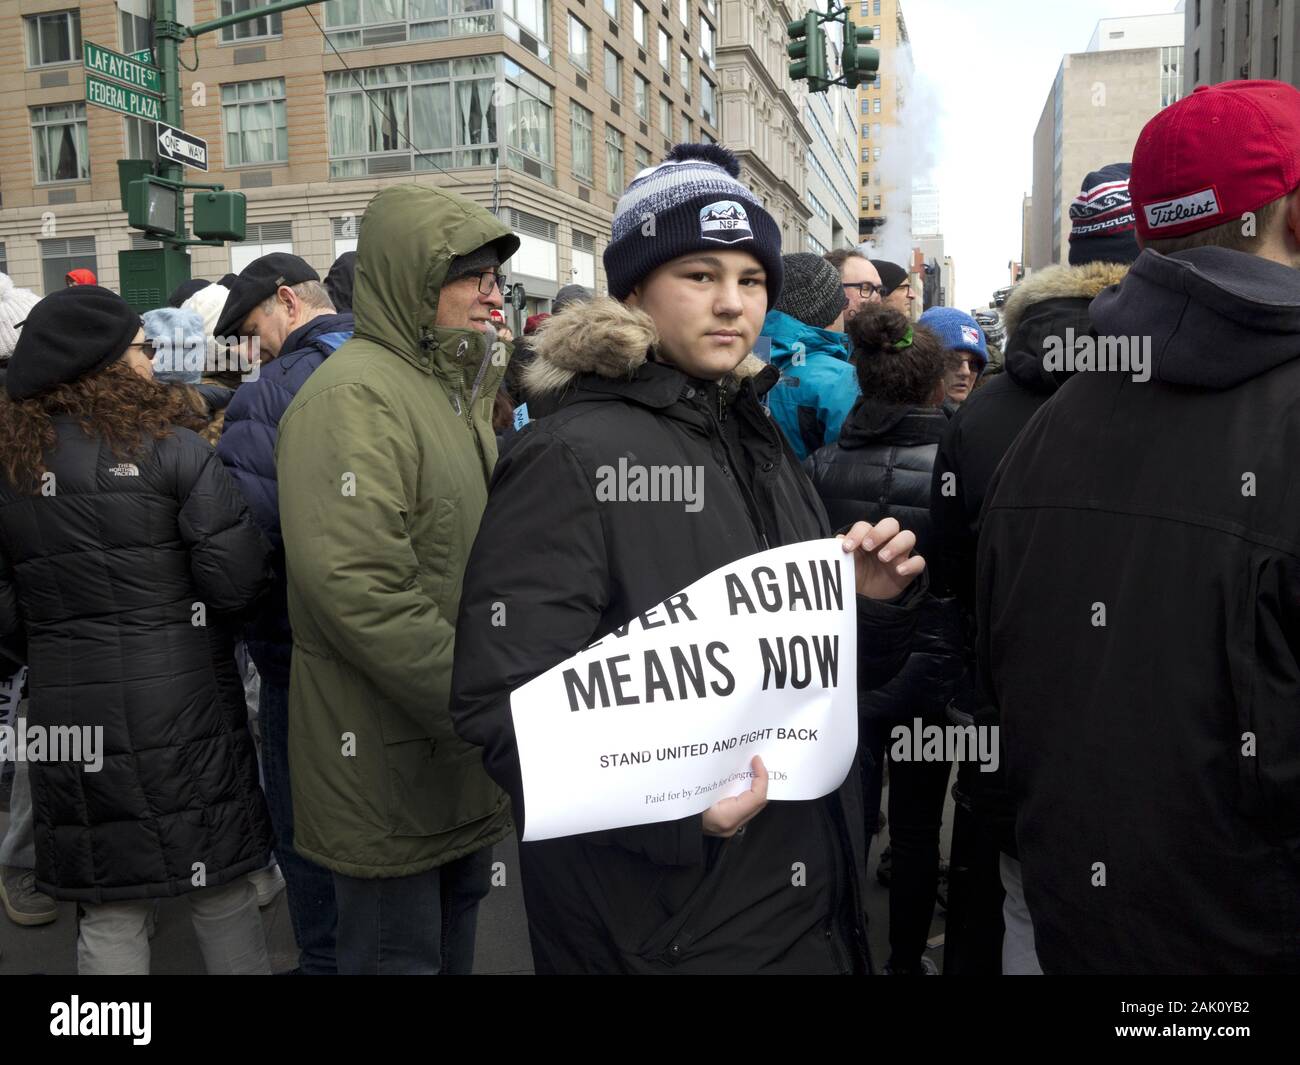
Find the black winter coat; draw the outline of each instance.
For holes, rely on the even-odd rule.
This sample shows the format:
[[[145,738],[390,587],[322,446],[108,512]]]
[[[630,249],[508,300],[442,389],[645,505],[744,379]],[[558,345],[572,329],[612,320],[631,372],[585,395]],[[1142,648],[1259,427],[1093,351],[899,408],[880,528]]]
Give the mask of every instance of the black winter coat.
[[[102,769],[91,773],[72,761],[31,763],[38,888],[57,898],[99,902],[180,894],[201,886],[218,886],[266,864],[271,840],[242,686],[233,658],[234,615],[246,610],[270,584],[269,548],[211,447],[183,427],[123,461],[66,416],[56,416],[57,444],[45,457],[53,492],[21,493],[0,478],[0,645],[10,658],[30,666],[28,726],[102,727]]]
[[[1100,335],[1149,340],[1155,373],[1145,382],[1121,371],[1077,373],[1021,432],[990,487],[980,537],[977,585],[981,679],[1000,715],[1007,777],[1016,800],[1016,836],[1039,959],[1046,973],[1300,973],[1300,479],[1300,274],[1290,267],[1222,248],[1199,248],[1167,256],[1145,250],[1121,285],[1099,295],[1090,313]]]
[[[837,531],[861,519],[874,524],[890,516],[918,537],[915,552],[928,559],[931,548],[930,484],[938,443],[949,417],[939,408],[889,406],[864,398],[859,400],[844,422],[838,442],[820,448],[803,463]],[[960,625],[955,601],[926,595],[919,612],[910,656],[900,673],[885,685],[859,694],[862,721],[871,728],[879,745],[894,724],[911,724],[915,717],[945,725],[944,711],[962,670]]]
[[[451,710],[459,734],[483,748],[486,769],[512,797],[520,827],[526,818],[508,698],[513,690],[714,569],[766,548],[829,536],[830,528],[818,499],[758,397],[775,383],[777,372],[751,357],[742,364],[739,380],[706,385],[646,356],[657,339],[650,317],[609,300],[598,300],[550,319],[533,341],[538,353],[528,384],[537,392],[568,391],[562,408],[518,434],[496,467],[486,511],[467,567],[457,631]],[[861,972],[869,965],[860,891],[866,868],[859,775],[851,772],[839,791],[817,801],[772,803],[730,841],[705,838],[700,817],[519,845],[535,965],[539,972]],[[924,581],[917,581],[898,604],[859,599],[859,684],[870,687],[892,678],[905,657]],[[597,502],[596,470],[623,457],[644,465],[700,466],[703,471],[703,507],[688,513],[681,502]],[[808,886],[790,889],[791,862],[805,862]],[[506,604],[508,625],[493,625],[493,603]]]
[[[955,597],[961,612],[963,652],[970,682],[958,687],[958,703],[985,727],[995,723],[992,710],[975,690],[975,589],[976,553],[981,511],[989,484],[1004,455],[1033,415],[1072,375],[1064,370],[1049,370],[1045,364],[1053,340],[1063,340],[1071,329],[1078,338],[1090,333],[1089,305],[1103,288],[1121,281],[1129,268],[1119,264],[1097,262],[1079,266],[1055,266],[1036,273],[1016,287],[1003,312],[1008,338],[1003,371],[974,392],[956,411],[943,435],[935,462],[931,493],[933,532],[932,582],[937,594]],[[989,836],[1003,852],[1015,857],[1014,806],[1005,786],[1005,763],[1003,759],[998,771],[972,775],[971,798]]]

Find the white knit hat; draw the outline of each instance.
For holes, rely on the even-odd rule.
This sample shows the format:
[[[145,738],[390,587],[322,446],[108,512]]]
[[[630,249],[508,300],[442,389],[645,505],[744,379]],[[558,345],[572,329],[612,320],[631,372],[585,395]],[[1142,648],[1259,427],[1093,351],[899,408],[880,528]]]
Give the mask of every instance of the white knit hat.
[[[182,305],[183,309],[193,310],[201,317],[205,334],[211,336],[219,320],[225,304],[230,293],[229,289],[219,284],[213,283],[198,290]]]
[[[27,318],[31,310],[41,298],[27,289],[16,288],[8,274],[0,273],[0,360],[8,360],[13,354],[17,341],[17,326]]]

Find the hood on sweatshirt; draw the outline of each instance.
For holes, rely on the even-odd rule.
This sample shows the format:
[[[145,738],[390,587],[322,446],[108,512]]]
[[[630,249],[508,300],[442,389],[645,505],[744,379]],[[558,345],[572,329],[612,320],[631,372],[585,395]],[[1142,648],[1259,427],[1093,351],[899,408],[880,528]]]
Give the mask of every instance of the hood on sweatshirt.
[[[812,355],[826,355],[845,362],[849,362],[850,354],[848,338],[843,332],[836,332],[807,324],[784,312],[772,310],[767,313],[760,335],[771,340],[771,364],[784,371],[795,353],[795,343],[802,343],[804,357]]]
[[[839,447],[851,449],[877,444],[887,444],[900,447],[909,447],[939,442],[950,419],[941,408],[883,403],[866,397],[861,397],[845,420],[837,442]]]
[[[1167,383],[1215,389],[1228,389],[1300,356],[1300,270],[1244,252],[1205,246],[1166,256],[1149,249],[1144,250],[1121,285],[1099,295],[1092,306],[1092,320],[1098,335],[1150,338],[1154,378]]]
[[[1052,393],[1072,375],[1067,370],[1051,371],[1045,367],[1046,354],[1065,338],[1067,329],[1073,329],[1075,336],[1086,336],[1091,328],[1089,305],[1103,290],[1122,281],[1129,269],[1128,265],[1104,262],[1093,262],[1077,266],[1053,266],[1032,274],[1014,289],[1004,308],[1003,316],[1007,339],[1003,355],[1004,371],[1025,389],[1039,394]]]

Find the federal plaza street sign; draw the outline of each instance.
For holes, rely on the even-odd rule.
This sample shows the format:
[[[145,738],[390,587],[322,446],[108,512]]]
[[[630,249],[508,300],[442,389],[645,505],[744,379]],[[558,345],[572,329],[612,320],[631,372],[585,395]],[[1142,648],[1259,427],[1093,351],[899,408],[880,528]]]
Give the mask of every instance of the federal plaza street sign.
[[[161,75],[158,69],[136,59],[123,55],[88,41],[83,43],[83,65],[88,75],[93,74],[108,78],[144,92],[161,95]]]
[[[162,119],[162,102],[160,98],[87,74],[85,79],[86,102],[130,116],[156,122]]]
[[[206,141],[193,135],[159,121],[157,125],[157,149],[159,157],[204,171],[208,170]]]

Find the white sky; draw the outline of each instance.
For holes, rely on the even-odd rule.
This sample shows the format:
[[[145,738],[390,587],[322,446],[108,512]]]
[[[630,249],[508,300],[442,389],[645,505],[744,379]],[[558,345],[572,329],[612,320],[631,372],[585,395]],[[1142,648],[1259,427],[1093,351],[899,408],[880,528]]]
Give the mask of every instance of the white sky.
[[[1034,132],[1063,55],[1085,50],[1099,18],[1162,13],[1174,10],[1174,0],[1073,0],[1047,3],[1035,0],[902,0],[918,78],[928,79],[925,96],[938,102],[933,131],[934,177],[940,191],[945,252],[954,258],[957,280],[956,306],[964,310],[986,306],[994,290],[1009,284],[1008,262],[1020,258],[1022,196],[1032,191],[1032,144]]]

